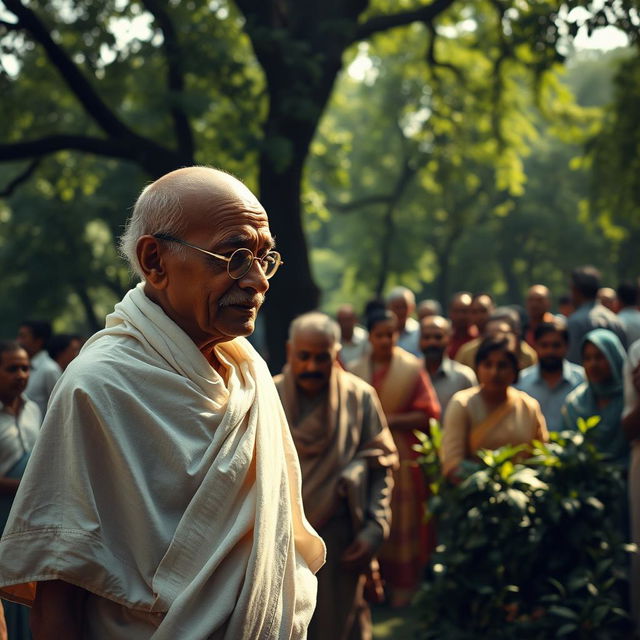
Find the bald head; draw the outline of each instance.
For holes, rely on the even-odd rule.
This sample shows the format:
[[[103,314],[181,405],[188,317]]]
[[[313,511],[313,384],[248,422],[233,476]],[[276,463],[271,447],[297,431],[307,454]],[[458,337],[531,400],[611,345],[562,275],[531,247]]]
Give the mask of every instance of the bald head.
[[[343,304],[338,309],[336,313],[336,319],[341,331],[341,336],[344,341],[348,342],[352,339],[357,320],[357,316],[352,305],[348,304]]]
[[[420,323],[422,329],[426,330],[435,327],[448,333],[452,332],[451,331],[451,325],[450,321],[446,318],[438,315],[431,315],[433,316],[428,316],[422,319]]]
[[[420,348],[424,355],[427,366],[439,366],[450,340],[451,332],[451,324],[448,319],[437,315],[433,315],[422,319],[420,323]]]
[[[400,331],[404,330],[408,318],[413,312],[415,308],[415,297],[412,291],[407,288],[402,286],[398,286],[391,290],[387,296],[386,300],[388,309],[396,314],[398,330]]]
[[[442,308],[440,304],[437,300],[427,299],[420,302],[417,307],[417,313],[419,320],[421,320],[429,316],[437,315],[441,315],[442,311]]]
[[[229,174],[219,170],[202,166],[195,166],[176,170],[165,175],[146,187],[139,196],[120,242],[120,250],[138,276],[143,277],[136,253],[137,242],[141,236],[159,233],[181,237],[189,225],[210,217],[211,224],[215,227],[216,219],[223,216],[228,212],[240,209],[249,215],[264,216],[264,210],[255,196],[243,183]],[[178,244],[172,248],[176,251],[183,250]]]
[[[289,342],[294,342],[301,334],[314,334],[321,335],[326,338],[337,347],[340,343],[340,330],[338,324],[326,314],[314,311],[301,315],[294,319],[290,326],[289,333]]]
[[[614,312],[617,312],[617,294],[615,290],[609,287],[603,287],[598,290],[597,298],[598,302]]]
[[[312,397],[324,392],[328,386],[340,344],[339,329],[337,323],[328,316],[319,312],[311,312],[302,315],[295,319],[290,326],[289,340],[287,344],[287,361],[299,392],[305,395]]]
[[[471,322],[470,311],[472,297],[470,293],[466,292],[458,292],[452,296],[449,306],[449,316],[453,330],[456,334],[466,332]]]
[[[549,312],[551,305],[551,298],[549,290],[545,285],[537,284],[530,287],[526,295],[525,305],[529,321],[536,324],[542,321],[546,313]]]

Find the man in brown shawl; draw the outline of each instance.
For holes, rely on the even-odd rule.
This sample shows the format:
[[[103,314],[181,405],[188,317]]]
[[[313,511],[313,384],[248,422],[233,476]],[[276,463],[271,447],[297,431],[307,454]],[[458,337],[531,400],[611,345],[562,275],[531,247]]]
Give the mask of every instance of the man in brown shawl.
[[[318,574],[318,602],[308,633],[309,640],[362,640],[371,638],[371,621],[369,608],[363,597],[363,590],[374,554],[389,533],[392,469],[397,463],[396,449],[375,391],[370,385],[342,369],[338,363],[340,329],[334,321],[322,313],[312,312],[299,317],[292,323],[287,346],[288,362],[283,371],[275,380],[289,423],[301,464],[303,501],[307,517],[327,544],[327,563]]]

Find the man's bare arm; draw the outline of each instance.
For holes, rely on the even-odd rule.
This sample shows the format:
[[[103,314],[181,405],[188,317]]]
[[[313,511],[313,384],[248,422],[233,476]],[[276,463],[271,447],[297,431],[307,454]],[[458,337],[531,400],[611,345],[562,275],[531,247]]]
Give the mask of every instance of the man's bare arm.
[[[79,640],[83,639],[84,606],[88,591],[62,580],[38,582],[35,601],[31,612],[30,625],[34,640],[59,640],[63,638],[70,640]]]

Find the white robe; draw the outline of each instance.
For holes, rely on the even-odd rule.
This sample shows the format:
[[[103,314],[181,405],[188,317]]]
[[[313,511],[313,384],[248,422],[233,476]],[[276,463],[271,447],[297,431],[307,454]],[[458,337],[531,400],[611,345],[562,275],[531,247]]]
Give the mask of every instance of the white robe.
[[[281,404],[264,361],[244,338],[218,345],[217,355],[227,368],[227,386],[189,338],[164,312],[145,296],[141,285],[128,293],[107,319],[106,329],[92,337],[66,371],[53,394],[43,428],[22,481],[0,549],[0,587],[59,578],[94,593],[87,602],[88,638],[118,638],[264,640],[303,639],[315,604],[315,573],[324,561],[324,544],[305,519],[300,494],[300,469]]]

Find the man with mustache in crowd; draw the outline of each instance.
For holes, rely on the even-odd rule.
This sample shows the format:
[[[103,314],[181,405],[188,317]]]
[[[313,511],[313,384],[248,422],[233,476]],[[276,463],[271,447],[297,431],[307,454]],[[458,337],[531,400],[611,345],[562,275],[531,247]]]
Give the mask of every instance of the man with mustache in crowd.
[[[50,401],[46,419],[21,484],[0,549],[0,586],[3,594],[32,605],[33,640],[58,638],[188,640],[303,639],[315,605],[317,581],[313,574],[324,563],[325,546],[305,518],[301,500],[300,470],[288,426],[267,366],[245,338],[253,331],[256,315],[280,263],[265,210],[246,186],[226,173],[206,167],[189,167],[166,174],[144,189],[125,228],[121,249],[142,282],[129,292],[106,319],[106,328],[89,339],[80,355],[71,362]]]
[[[538,401],[545,419],[549,431],[557,431],[562,429],[563,421],[561,410],[567,395],[585,379],[583,367],[570,362],[566,358],[569,345],[569,336],[564,319],[553,318],[550,322],[539,323],[534,332],[534,343],[538,358],[538,363],[522,370],[515,387],[527,393]]]
[[[441,316],[429,316],[421,320],[421,330],[420,347],[424,355],[425,367],[430,377],[441,407],[441,416],[445,414],[446,406],[455,392],[477,385],[477,379],[474,371],[469,367],[447,357],[446,352],[451,334],[451,326],[449,320]]]
[[[363,640],[371,638],[370,611],[363,597],[363,589],[373,556],[389,533],[392,469],[397,463],[396,448],[375,390],[359,378],[343,370],[337,362],[340,333],[337,323],[323,313],[311,312],[293,320],[287,345],[287,366],[275,379],[300,459],[305,510],[311,523],[318,531],[327,545],[327,563],[318,574],[318,603],[309,630],[309,640]]]

